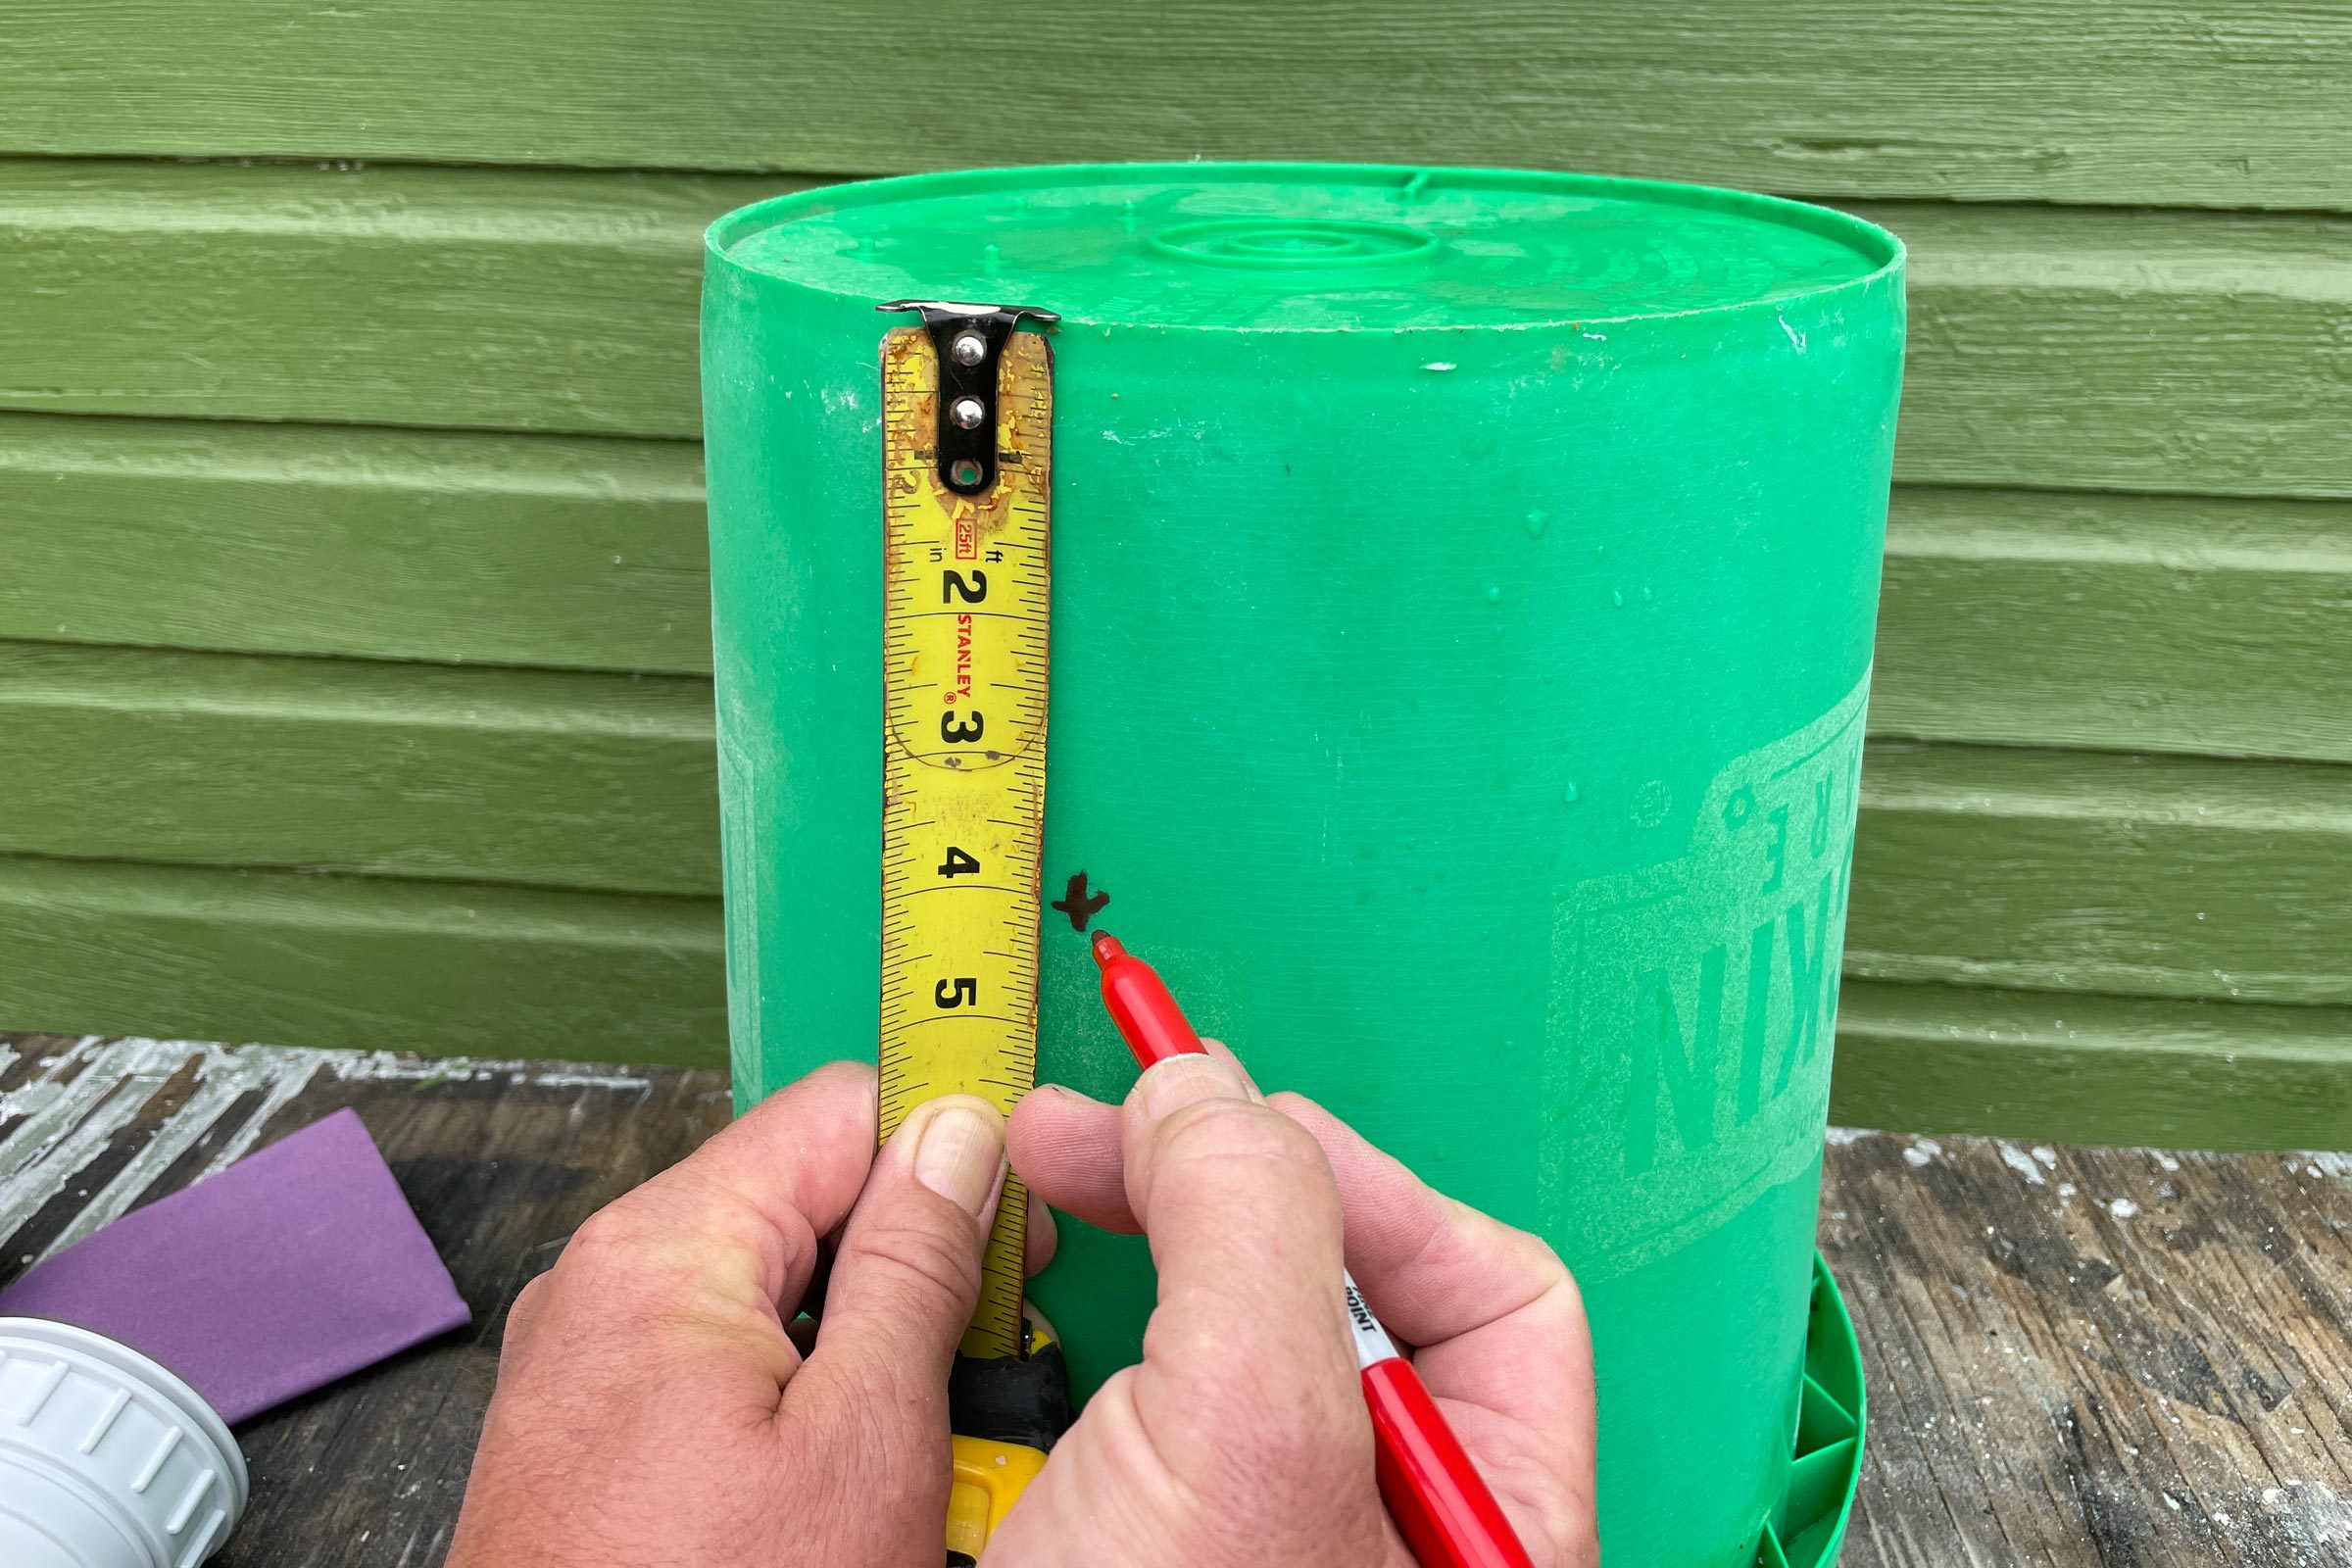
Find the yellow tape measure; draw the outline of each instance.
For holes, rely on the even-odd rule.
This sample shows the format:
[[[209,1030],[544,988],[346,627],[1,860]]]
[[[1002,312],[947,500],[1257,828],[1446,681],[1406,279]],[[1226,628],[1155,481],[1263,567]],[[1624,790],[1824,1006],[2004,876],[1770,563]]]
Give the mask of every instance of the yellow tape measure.
[[[885,569],[880,1122],[885,1139],[917,1103],[945,1094],[972,1093],[1006,1110],[1035,1083],[1050,613],[1051,353],[1042,335],[1014,330],[1023,316],[1054,319],[1046,313],[946,303],[900,302],[883,309],[920,311],[925,324],[890,331],[882,344]],[[1024,1352],[1022,1307],[1027,1194],[1009,1180],[987,1250],[981,1300],[960,1347],[966,1356],[1016,1358]]]

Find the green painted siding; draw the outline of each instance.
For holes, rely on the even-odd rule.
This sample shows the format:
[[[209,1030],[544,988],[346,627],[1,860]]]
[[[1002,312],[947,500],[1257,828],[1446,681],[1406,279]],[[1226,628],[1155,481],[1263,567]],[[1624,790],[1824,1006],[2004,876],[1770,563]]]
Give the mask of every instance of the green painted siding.
[[[1852,206],[1913,246],[1912,337],[1848,956],[1837,1113],[1880,1125],[2188,1144],[2341,1144],[2352,1127],[2352,4],[1928,4],[1256,5],[1042,0],[977,114],[893,101],[875,83],[946,81],[1004,19],[955,0],[918,30],[875,0],[642,4],[431,0],[399,8],[0,0],[0,734],[14,744],[0,834],[0,1025],[628,1059],[724,1059],[693,323],[703,222],[747,199],[827,178],[997,161],[1253,155],[1524,164],[1733,182]]]
[[[309,0],[7,0],[0,22],[15,56],[0,112],[0,145],[36,154],[291,158],[866,174],[976,164],[1197,156],[1509,164],[1689,178],[1812,195],[2345,211],[2344,107],[2352,15],[2337,4],[2260,0],[2052,0],[1994,7],[1965,0],[1877,6],[1865,0],[1591,0],[1574,6],[1531,0],[1033,1],[1014,12],[977,0],[943,0],[914,12],[890,0],[760,4],[750,0],[416,0],[401,6],[319,7]],[[979,71],[990,97],[971,109],[933,95]]]

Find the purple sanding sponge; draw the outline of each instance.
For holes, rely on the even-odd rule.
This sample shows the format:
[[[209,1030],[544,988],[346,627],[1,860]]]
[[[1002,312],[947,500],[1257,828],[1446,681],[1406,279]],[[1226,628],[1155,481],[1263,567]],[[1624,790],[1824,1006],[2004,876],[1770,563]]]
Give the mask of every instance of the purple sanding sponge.
[[[0,1294],[0,1314],[50,1318],[92,1330],[146,1353],[187,1380],[230,1423],[245,1419],[469,1321],[468,1311],[359,1116],[348,1107],[286,1137],[193,1186],[136,1209],[33,1268]]]

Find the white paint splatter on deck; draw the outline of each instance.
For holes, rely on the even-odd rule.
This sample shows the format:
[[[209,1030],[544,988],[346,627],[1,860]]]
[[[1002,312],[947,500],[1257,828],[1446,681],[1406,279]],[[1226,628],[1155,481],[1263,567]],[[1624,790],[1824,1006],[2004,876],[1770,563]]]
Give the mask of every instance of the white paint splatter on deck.
[[[2338,1152],[2305,1151],[2300,1157],[2309,1161],[2312,1175],[2331,1177],[2341,1181],[2352,1182],[2352,1154]]]
[[[2034,1186],[2042,1186],[2047,1183],[2041,1166],[2033,1155],[2011,1143],[2002,1140],[1997,1146],[2003,1162]]]

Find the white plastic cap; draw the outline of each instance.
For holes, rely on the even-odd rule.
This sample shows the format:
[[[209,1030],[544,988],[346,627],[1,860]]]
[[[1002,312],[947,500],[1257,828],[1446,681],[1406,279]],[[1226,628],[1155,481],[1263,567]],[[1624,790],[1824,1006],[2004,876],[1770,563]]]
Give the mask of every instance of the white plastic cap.
[[[43,1319],[0,1317],[0,1563],[12,1568],[195,1568],[225,1541],[244,1509],[248,1493],[247,1467],[224,1422],[190,1386],[147,1356],[95,1333]]]

